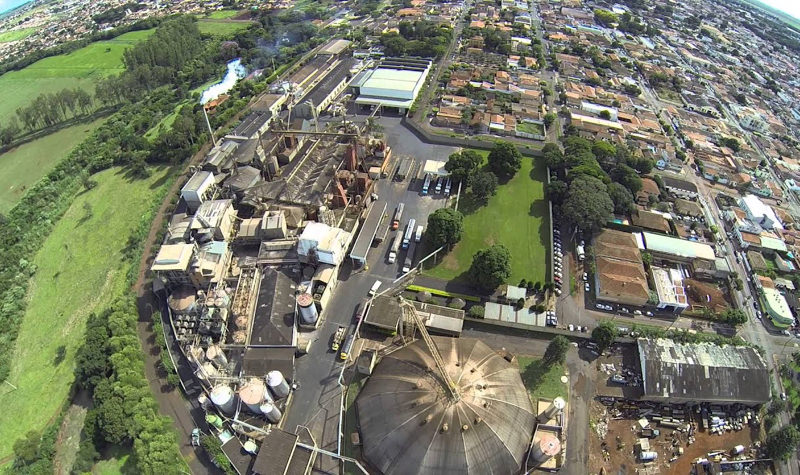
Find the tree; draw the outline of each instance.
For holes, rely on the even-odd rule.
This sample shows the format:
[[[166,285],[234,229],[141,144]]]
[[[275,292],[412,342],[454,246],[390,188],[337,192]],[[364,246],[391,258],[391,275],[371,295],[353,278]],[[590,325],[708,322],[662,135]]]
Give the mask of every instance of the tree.
[[[468,316],[472,317],[473,318],[484,318],[484,315],[485,311],[483,306],[477,305],[473,305],[467,312]]]
[[[596,178],[582,175],[571,182],[568,195],[562,206],[562,213],[569,224],[583,230],[593,232],[601,228],[611,217],[614,206],[604,183]]]
[[[460,241],[463,230],[463,215],[459,212],[451,208],[440,208],[433,212],[428,218],[428,226],[426,232],[426,236],[430,241],[434,248],[445,246],[449,247]]]
[[[612,144],[604,140],[600,140],[593,143],[591,150],[597,160],[602,163],[606,163],[615,159],[617,155],[617,148]]]
[[[642,181],[637,172],[632,168],[627,165],[619,164],[611,170],[610,175],[613,181],[621,184],[633,194],[635,194],[642,189]]]
[[[514,145],[508,142],[497,142],[489,154],[488,159],[489,168],[499,177],[510,178],[518,171],[521,165],[521,154]]]
[[[734,309],[728,308],[721,316],[722,320],[727,323],[733,325],[741,325],[747,322],[747,316],[742,310],[738,309]]]
[[[15,458],[15,465],[21,466],[28,465],[36,461],[39,454],[42,434],[34,430],[30,430],[22,437],[16,440],[13,445],[13,450]]]
[[[648,252],[644,251],[646,252],[641,252],[641,256],[643,263],[644,264],[648,266],[652,265],[652,255]]]
[[[568,339],[561,335],[557,335],[549,344],[543,358],[546,364],[563,364],[570,344]]]
[[[474,256],[469,272],[470,277],[475,284],[482,289],[488,292],[494,291],[499,286],[505,282],[511,274],[510,257],[510,252],[504,245],[494,245],[488,248],[478,251]]]
[[[741,144],[736,138],[732,137],[724,137],[720,139],[720,145],[725,146],[729,148],[734,152],[739,152],[741,148]]]
[[[564,167],[565,163],[564,155],[558,145],[554,143],[546,143],[542,150],[545,163],[548,167],[552,170],[560,169]]]
[[[562,204],[566,198],[568,193],[568,186],[565,182],[558,180],[554,180],[549,183],[545,185],[546,195],[551,202],[558,205]]]
[[[610,120],[611,118],[611,113],[607,110],[604,109],[599,112],[599,117],[602,119],[606,120]]]
[[[550,112],[545,115],[543,119],[544,124],[546,128],[550,128],[550,126],[554,123],[557,118],[557,114]]]
[[[451,154],[448,159],[445,165],[445,169],[451,174],[452,179],[456,182],[462,182],[464,186],[469,186],[471,177],[475,173],[482,162],[482,158],[479,154],[472,150],[465,150],[461,152]]]
[[[472,180],[471,191],[472,189],[472,194],[478,202],[485,204],[490,196],[493,196],[496,192],[498,184],[497,176],[491,172],[483,172],[476,174]]]
[[[614,214],[629,215],[634,211],[634,200],[633,196],[628,189],[618,183],[612,183],[608,185],[607,184],[608,194],[611,199],[614,206]]]
[[[617,15],[610,11],[602,9],[594,9],[594,18],[597,23],[603,26],[607,27],[611,27],[619,21]]]
[[[786,460],[797,448],[800,443],[800,433],[796,427],[792,425],[787,425],[774,432],[770,433],[767,437],[765,445],[768,457],[778,460]]]
[[[606,349],[611,346],[618,334],[618,331],[615,325],[610,320],[603,320],[592,332],[592,339],[598,344],[598,349],[601,353]]]

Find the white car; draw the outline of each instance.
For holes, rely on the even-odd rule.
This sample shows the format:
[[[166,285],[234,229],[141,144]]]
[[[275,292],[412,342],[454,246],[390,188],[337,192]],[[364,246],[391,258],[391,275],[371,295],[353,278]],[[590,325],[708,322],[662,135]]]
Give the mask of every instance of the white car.
[[[605,306],[604,305],[600,303],[596,303],[596,308],[600,310],[604,310],[605,308]]]
[[[377,292],[380,287],[381,287],[382,283],[380,280],[376,280],[372,286],[369,291],[369,296],[374,296]]]
[[[610,305],[606,304],[605,306],[604,304],[604,309],[608,311],[612,311],[613,309],[614,308]]]
[[[585,272],[583,274],[583,280],[584,282],[588,282],[588,274],[589,273]]]
[[[570,331],[574,331],[574,326],[573,324],[569,324],[568,326],[568,330]]]
[[[642,315],[642,311],[638,310],[634,310],[633,314],[636,315]]]
[[[647,315],[645,316],[652,317],[654,316],[653,312],[648,311],[644,313]]]
[[[590,290],[590,286],[588,282],[584,285],[585,292],[589,292]]]

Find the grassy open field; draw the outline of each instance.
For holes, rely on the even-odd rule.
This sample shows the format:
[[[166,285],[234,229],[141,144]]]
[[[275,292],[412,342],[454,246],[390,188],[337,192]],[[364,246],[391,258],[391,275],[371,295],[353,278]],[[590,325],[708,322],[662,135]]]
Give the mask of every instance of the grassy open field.
[[[225,19],[204,18],[197,21],[198,28],[201,32],[224,38],[233,36],[237,32],[245,29],[250,26],[251,22],[247,21],[233,21]]]
[[[40,430],[57,414],[68,395],[73,379],[75,353],[82,340],[85,324],[89,314],[102,308],[118,296],[129,291],[126,275],[129,265],[121,255],[129,236],[169,182],[167,169],[161,167],[145,180],[130,180],[121,169],[113,168],[99,173],[94,177],[99,184],[93,189],[79,194],[63,217],[57,224],[34,259],[37,270],[27,296],[29,303],[19,333],[8,380],[16,389],[7,384],[0,388],[0,407],[5,408],[0,414],[0,459],[11,454],[14,441],[28,430]]]
[[[103,123],[104,119],[99,119],[93,122],[65,128],[54,133],[14,148],[0,155],[0,213],[8,211],[21,197],[27,187],[33,184],[46,174],[59,162],[92,131]]]
[[[568,399],[568,385],[561,382],[560,378],[565,374],[563,365],[545,365],[541,359],[536,359],[525,357],[518,357],[518,362],[523,382],[533,399],[544,398],[552,399],[559,396]]]
[[[509,282],[516,284],[522,279],[544,282],[547,276],[548,250],[550,246],[548,208],[544,193],[544,182],[546,178],[546,167],[541,163],[534,164],[531,158],[523,157],[521,169],[508,183],[500,185],[495,196],[491,197],[486,206],[476,206],[468,194],[460,198],[459,209],[464,215],[464,231],[461,241],[434,268],[423,271],[428,275],[448,280],[465,280],[474,253],[493,244],[503,244],[510,250],[512,272]],[[485,158],[489,152],[480,152]]]
[[[56,92],[68,87],[81,87],[94,92],[94,80],[123,71],[122,53],[137,42],[146,38],[155,30],[144,30],[127,33],[111,40],[95,42],[71,53],[42,59],[18,71],[11,71],[0,76],[0,119],[13,116],[17,108],[25,105],[40,94]]]
[[[228,19],[236,16],[241,13],[241,10],[217,10],[212,12],[206,16],[206,18],[215,19]]]
[[[18,41],[27,37],[34,33],[37,30],[34,28],[23,28],[19,29],[11,30],[3,32],[0,32],[0,43],[4,43],[9,42]]]

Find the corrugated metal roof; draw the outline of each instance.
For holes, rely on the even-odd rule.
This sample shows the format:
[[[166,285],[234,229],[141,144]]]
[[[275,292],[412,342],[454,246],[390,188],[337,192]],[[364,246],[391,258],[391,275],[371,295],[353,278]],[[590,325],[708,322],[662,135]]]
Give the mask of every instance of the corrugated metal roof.
[[[669,254],[680,257],[692,259],[697,258],[714,261],[716,257],[713,250],[709,245],[705,244],[662,235],[645,232],[643,234],[647,250]]]
[[[528,393],[522,383],[518,367],[508,362],[479,340],[462,338],[432,337],[442,356],[449,374],[458,386],[461,397],[456,402],[448,398],[436,371],[436,365],[425,343],[419,340],[382,358],[356,401],[364,457],[371,465],[384,474],[515,474],[519,472],[532,437],[535,416]]]

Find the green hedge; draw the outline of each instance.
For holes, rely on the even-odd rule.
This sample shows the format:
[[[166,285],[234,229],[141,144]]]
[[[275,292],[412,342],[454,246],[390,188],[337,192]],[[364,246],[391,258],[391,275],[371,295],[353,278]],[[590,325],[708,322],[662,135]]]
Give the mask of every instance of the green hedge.
[[[434,295],[444,297],[455,298],[459,298],[463,299],[467,301],[477,302],[481,302],[481,299],[477,297],[458,293],[453,293],[442,290],[431,288],[415,285],[411,285],[407,287],[407,290],[417,292],[421,292],[426,291]]]

